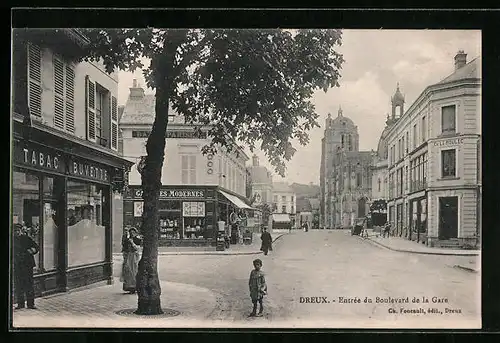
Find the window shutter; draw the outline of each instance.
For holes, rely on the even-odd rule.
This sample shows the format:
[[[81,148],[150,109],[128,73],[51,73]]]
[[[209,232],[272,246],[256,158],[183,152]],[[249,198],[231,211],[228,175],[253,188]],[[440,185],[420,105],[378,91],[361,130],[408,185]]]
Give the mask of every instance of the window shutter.
[[[41,99],[42,95],[41,78],[41,63],[42,53],[40,47],[34,44],[28,43],[28,103],[30,115],[41,117]]]
[[[87,126],[86,124],[87,132],[87,138],[89,141],[96,142],[96,122],[95,103],[96,93],[95,95],[96,90],[95,83],[91,81],[90,77],[87,74],[86,79],[86,108]]]
[[[111,136],[110,134],[111,140],[111,147],[114,151],[118,149],[118,124],[117,103],[117,98],[113,96],[111,98]]]
[[[54,124],[56,128],[64,129],[64,63],[59,59],[54,56],[53,60],[54,68],[54,99],[55,103],[54,116]]]
[[[71,133],[75,132],[74,104],[74,84],[75,76],[74,69],[72,65],[66,65],[66,80],[65,78],[66,84],[66,109],[65,113],[66,117],[66,130]]]

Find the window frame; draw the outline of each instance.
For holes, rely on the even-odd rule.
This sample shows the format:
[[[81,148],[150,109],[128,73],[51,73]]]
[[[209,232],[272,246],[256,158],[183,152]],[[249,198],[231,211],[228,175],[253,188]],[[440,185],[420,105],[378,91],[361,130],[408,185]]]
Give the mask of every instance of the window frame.
[[[453,147],[449,148],[443,148],[439,150],[439,164],[440,178],[443,179],[456,179],[460,177],[459,175],[459,171],[458,166],[459,168],[458,159],[458,147]],[[454,151],[455,157],[455,171],[454,175],[444,175],[443,162],[443,153],[447,151]]]
[[[440,123],[441,127],[440,134],[443,135],[453,135],[458,133],[458,114],[459,104],[456,102],[452,102],[454,103],[449,103],[441,106],[440,109],[440,116],[441,120]],[[454,126],[453,131],[449,130],[444,131],[444,118],[443,113],[444,115],[444,108],[454,107]]]

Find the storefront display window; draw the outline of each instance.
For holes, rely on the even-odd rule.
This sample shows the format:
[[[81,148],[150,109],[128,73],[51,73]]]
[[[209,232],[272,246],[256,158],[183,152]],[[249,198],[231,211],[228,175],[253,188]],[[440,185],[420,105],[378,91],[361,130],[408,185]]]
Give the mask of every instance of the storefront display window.
[[[60,203],[64,190],[64,179],[51,177],[43,177],[43,200],[44,198],[43,208],[43,268],[47,271],[56,269],[58,260],[58,229],[60,226]]]
[[[109,216],[109,213],[103,214],[102,207],[109,199],[107,190],[109,186],[103,186],[77,181],[67,181],[68,239],[68,265],[71,267],[105,261],[105,227],[103,224],[103,215]]]
[[[38,244],[40,244],[40,201],[39,194],[40,180],[38,176],[20,171],[14,171],[13,175],[12,194],[12,208],[13,224],[23,224],[28,235]],[[39,254],[35,255],[36,271],[40,270]]]
[[[427,230],[427,199],[422,199],[420,202],[420,211],[421,209],[420,218],[420,231],[421,233],[425,233]]]

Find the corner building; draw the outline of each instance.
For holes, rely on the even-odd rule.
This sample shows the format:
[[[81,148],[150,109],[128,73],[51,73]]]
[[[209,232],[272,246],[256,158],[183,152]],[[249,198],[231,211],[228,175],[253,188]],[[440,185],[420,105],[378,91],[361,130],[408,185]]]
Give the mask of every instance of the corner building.
[[[202,148],[210,142],[208,134],[210,127],[204,126],[201,132],[195,132],[196,124],[187,124],[182,116],[169,108],[169,123],[167,129],[167,140],[161,180],[158,232],[160,246],[216,246],[217,221],[224,221],[228,231],[231,215],[253,210],[246,197],[247,172],[246,163],[249,159],[240,147],[236,147],[238,154],[234,151],[230,153],[221,148],[215,155],[202,153]],[[124,200],[124,224],[140,227],[142,219],[143,204],[141,184],[141,176],[137,169],[142,156],[146,156],[146,143],[154,121],[155,111],[155,95],[145,93],[144,89],[134,79],[120,122],[123,144],[123,156],[133,164],[130,171],[128,191]],[[241,226],[247,226],[244,221]]]
[[[455,57],[455,71],[443,80],[427,87],[410,107],[391,128],[387,136],[389,151],[388,173],[389,177],[389,220],[395,228],[397,235],[431,246],[442,247],[456,247],[477,246],[480,237],[481,189],[480,161],[481,139],[481,80],[480,59],[476,58],[467,63],[464,51],[459,51]]]
[[[64,291],[99,282],[112,283],[112,231],[121,228],[120,202],[127,171],[131,164],[119,156],[117,142],[118,137],[117,102],[117,73],[108,74],[101,63],[78,62],[77,57],[89,42],[78,29],[15,29],[13,33],[12,105],[12,186],[10,216],[10,224],[24,224],[29,234],[40,246],[40,252],[35,257],[34,282],[36,297]]]

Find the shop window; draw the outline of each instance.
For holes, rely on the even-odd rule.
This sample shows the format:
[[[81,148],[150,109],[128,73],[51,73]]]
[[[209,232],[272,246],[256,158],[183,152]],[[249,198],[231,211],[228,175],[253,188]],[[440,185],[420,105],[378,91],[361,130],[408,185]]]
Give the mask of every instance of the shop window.
[[[109,216],[109,214],[98,210],[110,199],[105,196],[108,187],[76,181],[67,181],[67,203],[68,225],[68,265],[71,267],[98,262],[105,261],[105,232],[106,228],[103,224],[103,220],[102,215]]]
[[[442,150],[441,153],[442,172],[442,176],[443,178],[448,177],[456,177],[456,150],[454,149],[450,149],[446,150]]]
[[[43,243],[41,249],[43,249],[43,269],[47,271],[56,269],[58,264],[58,254],[59,250],[58,241],[58,231],[61,226],[61,212],[60,214],[62,197],[64,192],[64,179],[59,177],[43,177],[43,196],[44,200],[43,205]]]
[[[286,205],[283,205],[282,208],[282,213],[287,213],[286,209]]]
[[[13,224],[24,224],[26,234],[30,236],[37,244],[41,245],[40,238],[40,200],[39,195],[40,179],[35,175],[17,171],[13,171],[12,198],[12,214]],[[35,255],[36,271],[40,271],[40,254]]]
[[[450,106],[446,106],[442,107],[442,133],[445,134],[455,133],[456,131],[456,108],[455,104]]]

